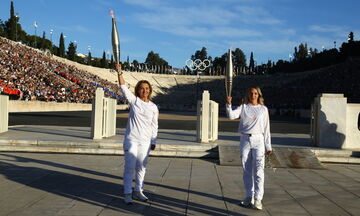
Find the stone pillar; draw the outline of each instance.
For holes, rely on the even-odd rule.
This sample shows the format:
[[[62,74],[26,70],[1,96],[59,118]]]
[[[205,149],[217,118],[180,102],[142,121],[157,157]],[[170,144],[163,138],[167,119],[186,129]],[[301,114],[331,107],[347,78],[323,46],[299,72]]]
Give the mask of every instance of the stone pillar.
[[[212,136],[209,136],[209,139],[212,141],[216,141],[218,138],[218,122],[219,108],[219,104],[214,101],[210,101],[210,129],[209,134]]]
[[[325,147],[336,148],[340,149],[346,147],[346,130],[347,108],[347,98],[345,98],[343,94],[321,94],[315,99],[313,108],[314,118],[314,122],[312,126],[313,130],[315,130],[314,137],[314,142],[316,146],[321,147]]]
[[[204,91],[202,95],[202,100],[198,101],[197,112],[197,141],[203,143],[207,143],[210,141],[214,141],[218,139],[218,104],[215,102],[210,100],[210,95],[208,91]]]
[[[114,99],[104,97],[104,92],[102,88],[98,88],[96,91],[96,95],[93,101],[92,106],[91,134],[91,138],[96,139],[101,139],[104,137],[110,137],[116,135],[116,100]]]
[[[9,107],[8,109],[9,101],[9,96],[5,95],[0,95],[0,133],[7,132],[8,130],[9,112]]]
[[[116,133],[116,100],[114,99],[108,98],[104,98],[104,110],[106,110],[104,113],[104,121],[103,125],[105,129],[103,135],[103,137],[110,137],[115,135]]]
[[[92,102],[92,110],[91,129],[91,138],[94,139],[101,139],[103,134],[103,126],[102,128],[103,122],[103,114],[104,116],[103,110],[104,96],[104,92],[102,88],[97,88],[96,90],[95,97]]]
[[[347,104],[347,113],[346,132],[346,142],[344,148],[349,149],[360,149],[360,104]]]
[[[104,96],[103,100],[102,113],[103,111],[102,124],[102,137],[106,137],[108,132],[108,126],[107,128],[108,122],[108,117],[107,119],[108,113],[107,115],[108,111],[108,102],[109,102],[108,98],[105,98]]]
[[[198,125],[197,132],[197,138],[198,142],[208,143],[209,139],[208,140],[209,134],[209,111],[210,95],[208,91],[204,91],[202,95],[202,100],[200,101],[198,101],[198,116],[197,114],[198,118],[197,127]]]

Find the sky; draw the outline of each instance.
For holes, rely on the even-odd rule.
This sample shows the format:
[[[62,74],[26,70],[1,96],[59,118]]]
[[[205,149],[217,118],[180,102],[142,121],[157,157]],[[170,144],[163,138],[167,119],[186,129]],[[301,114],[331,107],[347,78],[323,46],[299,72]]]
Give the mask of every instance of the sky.
[[[104,51],[111,56],[111,17],[108,10],[113,9],[116,17],[121,47],[121,61],[126,61],[128,55],[131,62],[135,59],[140,62],[144,62],[148,53],[152,51],[157,53],[171,65],[180,68],[184,67],[186,61],[198,50],[205,46],[209,55],[213,58],[224,54],[229,49],[239,48],[244,52],[248,64],[251,51],[257,64],[267,63],[268,59],[275,62],[280,59],[289,60],[289,56],[300,43],[307,43],[308,47],[316,48],[320,50],[333,48],[335,40],[337,49],[346,40],[350,31],[354,31],[354,40],[360,40],[360,20],[358,15],[360,6],[360,0],[70,0],[14,0],[14,7],[20,18],[20,24],[27,33],[35,34],[34,21],[38,23],[37,34],[42,36],[42,32],[46,31],[46,37],[50,40],[50,31],[53,30],[52,41],[58,46],[61,32],[66,36],[65,41],[67,47],[70,41],[76,42],[78,53],[87,54],[90,48],[92,56],[101,57]],[[0,0],[0,19],[4,21],[10,17],[10,0]]]

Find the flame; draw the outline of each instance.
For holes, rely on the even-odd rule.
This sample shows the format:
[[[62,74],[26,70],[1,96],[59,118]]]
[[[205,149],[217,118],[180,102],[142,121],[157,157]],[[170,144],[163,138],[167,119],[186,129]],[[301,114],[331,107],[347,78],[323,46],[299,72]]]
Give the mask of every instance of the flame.
[[[111,17],[114,18],[114,13],[113,9],[110,9],[109,14],[110,12]]]

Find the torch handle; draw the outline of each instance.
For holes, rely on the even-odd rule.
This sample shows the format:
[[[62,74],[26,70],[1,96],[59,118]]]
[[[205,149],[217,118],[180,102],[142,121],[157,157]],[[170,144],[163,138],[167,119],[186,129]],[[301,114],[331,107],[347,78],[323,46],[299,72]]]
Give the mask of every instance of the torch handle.
[[[121,72],[121,68],[121,64],[115,64],[115,69],[118,73]],[[122,74],[123,73],[121,73],[121,74]]]
[[[118,81],[119,85],[121,85],[125,84],[125,81],[122,75],[123,73],[121,69],[121,64],[115,64],[115,70],[117,71],[118,77]]]

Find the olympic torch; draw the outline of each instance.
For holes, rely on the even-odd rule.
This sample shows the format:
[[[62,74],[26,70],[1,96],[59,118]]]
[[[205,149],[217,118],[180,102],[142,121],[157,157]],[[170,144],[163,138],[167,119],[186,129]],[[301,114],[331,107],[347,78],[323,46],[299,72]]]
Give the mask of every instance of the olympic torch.
[[[233,71],[232,56],[232,52],[230,48],[228,51],[228,55],[226,69],[225,85],[226,91],[226,96],[231,97],[232,86],[233,76]]]
[[[115,61],[117,72],[121,72],[118,70],[121,70],[120,59],[120,42],[117,29],[115,17],[114,12],[111,8],[110,13],[110,14],[112,18],[112,42],[113,56]]]

